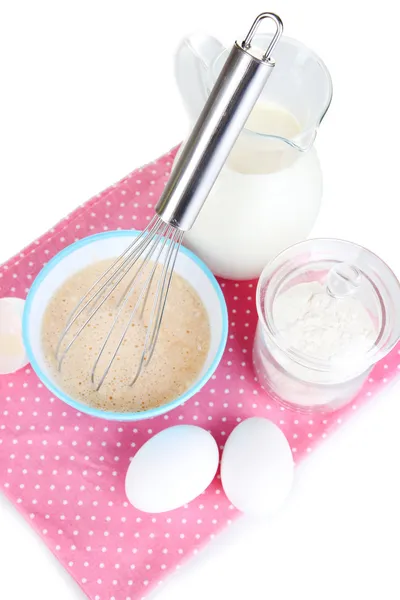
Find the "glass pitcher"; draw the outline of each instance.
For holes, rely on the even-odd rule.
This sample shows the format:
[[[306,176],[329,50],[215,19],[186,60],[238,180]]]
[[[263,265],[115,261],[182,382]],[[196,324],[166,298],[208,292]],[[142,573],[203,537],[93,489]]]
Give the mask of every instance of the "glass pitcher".
[[[185,236],[185,244],[203,259],[217,276],[233,279],[250,279],[258,277],[268,261],[284,249],[307,238],[318,216],[322,195],[322,174],[317,154],[313,145],[320,124],[329,107],[332,96],[332,84],[329,72],[320,58],[301,43],[283,36],[274,52],[275,68],[260,98],[251,114],[192,229]],[[209,36],[197,34],[184,40],[177,50],[175,68],[176,78],[191,124],[195,123],[229,53],[216,39]],[[265,49],[273,37],[269,33],[255,36],[253,46]]]

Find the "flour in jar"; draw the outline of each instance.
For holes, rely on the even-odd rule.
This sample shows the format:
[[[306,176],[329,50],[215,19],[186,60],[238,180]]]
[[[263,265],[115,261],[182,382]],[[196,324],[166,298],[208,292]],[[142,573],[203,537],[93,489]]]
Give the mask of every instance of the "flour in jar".
[[[141,357],[148,326],[158,279],[154,277],[142,319],[139,311],[129,328],[108,375],[98,392],[91,381],[91,371],[103,343],[113,323],[117,310],[118,301],[128,284],[125,278],[87,325],[66,354],[59,372],[55,353],[60,336],[71,313],[80,299],[114,261],[108,260],[90,265],[69,278],[55,293],[45,311],[42,326],[42,344],[49,371],[59,387],[72,398],[91,406],[107,411],[128,412],[142,411],[165,404],[178,397],[190,387],[202,371],[210,346],[210,328],[207,312],[198,294],[188,282],[177,274],[173,275],[156,348],[151,360],[133,386],[131,384]],[[138,289],[130,296],[119,322],[122,326],[115,328],[96,370],[99,377],[104,371],[118,342],[122,327],[127,324],[138,296]],[[63,349],[82,323],[82,319],[73,326],[64,344]]]
[[[303,407],[307,410],[317,407],[329,406],[333,409],[341,406],[355,396],[361,388],[368,374],[363,361],[365,354],[370,350],[377,338],[378,329],[364,304],[357,297],[347,296],[335,298],[328,294],[326,286],[317,281],[295,284],[277,296],[274,301],[272,311],[272,319],[282,350],[264,334],[262,326],[258,326],[255,340],[253,356],[254,364],[259,380],[271,395],[293,406]],[[297,358],[293,358],[289,351],[297,354]],[[320,370],[321,360],[325,366]]]
[[[327,293],[326,286],[318,282],[310,282],[295,285],[276,297],[273,308],[273,318],[275,326],[287,347],[309,358],[313,358],[323,361],[332,361],[357,357],[368,352],[376,339],[377,330],[369,313],[362,302],[358,299],[349,295],[339,298],[333,297]]]

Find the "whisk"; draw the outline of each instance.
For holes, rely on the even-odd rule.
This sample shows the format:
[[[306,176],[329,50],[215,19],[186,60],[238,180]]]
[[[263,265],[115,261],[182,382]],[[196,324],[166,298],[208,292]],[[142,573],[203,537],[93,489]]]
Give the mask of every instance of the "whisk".
[[[223,68],[191,133],[181,150],[173,167],[170,178],[155,208],[155,215],[147,227],[127,248],[90,288],[74,309],[59,339],[56,352],[59,370],[68,352],[83,330],[127,276],[129,280],[119,300],[115,317],[92,367],[91,378],[96,390],[99,390],[108,374],[131,325],[136,316],[142,316],[149,297],[150,286],[155,288],[142,352],[130,385],[134,384],[153,356],[162,322],[174,268],[185,232],[191,228],[248,117],[272,72],[274,65],[271,55],[282,34],[283,26],[279,16],[266,12],[256,18],[243,42],[235,42]],[[265,18],[274,21],[276,30],[268,47],[260,58],[255,55],[251,43],[259,25]],[[98,368],[108,343],[134,290],[137,296],[127,320],[123,325],[104,369],[98,376]],[[76,332],[71,328],[77,324]]]

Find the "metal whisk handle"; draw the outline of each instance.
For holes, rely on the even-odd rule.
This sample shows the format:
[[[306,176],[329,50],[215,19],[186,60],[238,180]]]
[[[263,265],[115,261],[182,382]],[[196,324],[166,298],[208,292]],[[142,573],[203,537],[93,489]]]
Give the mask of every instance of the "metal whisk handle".
[[[262,13],[257,17],[243,43],[235,43],[202,111],[173,168],[170,178],[156,207],[157,214],[166,222],[183,231],[189,230],[194,223],[211,189],[247,119],[273,70],[274,63],[271,59],[271,54],[282,34],[283,26],[279,17],[272,13]],[[251,41],[262,19],[272,19],[276,26],[276,32],[268,48],[260,58],[251,53]]]

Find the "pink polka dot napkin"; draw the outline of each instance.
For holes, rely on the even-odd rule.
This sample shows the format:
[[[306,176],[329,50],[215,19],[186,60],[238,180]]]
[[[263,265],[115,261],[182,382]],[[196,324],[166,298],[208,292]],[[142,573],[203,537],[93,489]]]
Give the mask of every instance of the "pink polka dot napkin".
[[[330,415],[297,413],[278,405],[263,392],[255,380],[251,362],[252,342],[257,319],[255,304],[256,282],[221,282],[229,309],[230,327],[227,348],[217,372],[202,391],[184,405],[163,416],[134,424],[110,422],[87,416],[65,405],[46,389],[29,367],[9,376],[0,376],[0,488],[35,529],[91,600],[139,600],[237,516],[237,512],[225,497],[218,476],[203,495],[188,505],[169,513],[154,516],[138,512],[129,505],[124,494],[124,478],[130,459],[146,440],[159,431],[172,425],[190,423],[209,429],[222,449],[229,433],[241,420],[254,415],[270,418],[281,428],[289,440],[296,462],[308,454],[336,427],[397,374],[400,365],[396,349],[383,364],[378,365],[357,399],[347,407]],[[46,234],[0,268],[0,297],[10,296],[25,297],[33,280],[45,263],[61,249],[84,236],[109,229],[143,228],[152,216],[154,205],[166,182],[174,155],[174,151],[142,169],[138,169],[79,208]]]

